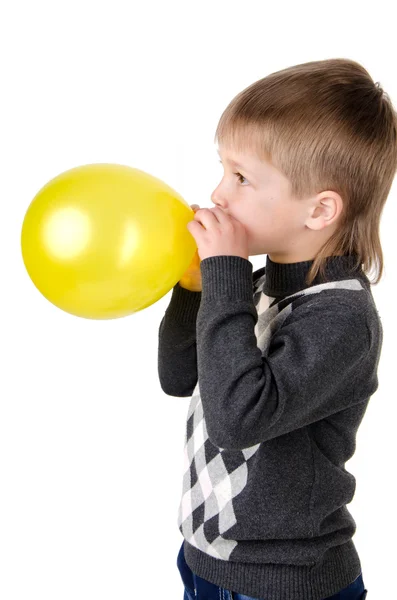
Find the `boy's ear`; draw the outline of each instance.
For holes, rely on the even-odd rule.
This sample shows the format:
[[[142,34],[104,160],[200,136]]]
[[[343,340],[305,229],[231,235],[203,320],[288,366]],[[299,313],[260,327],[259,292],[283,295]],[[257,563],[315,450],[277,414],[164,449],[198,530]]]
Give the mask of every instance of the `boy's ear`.
[[[316,230],[321,230],[332,225],[335,225],[341,215],[343,208],[343,202],[341,197],[338,193],[331,191],[327,192],[323,192],[317,196],[315,201],[310,210],[310,214],[305,224],[311,229]]]

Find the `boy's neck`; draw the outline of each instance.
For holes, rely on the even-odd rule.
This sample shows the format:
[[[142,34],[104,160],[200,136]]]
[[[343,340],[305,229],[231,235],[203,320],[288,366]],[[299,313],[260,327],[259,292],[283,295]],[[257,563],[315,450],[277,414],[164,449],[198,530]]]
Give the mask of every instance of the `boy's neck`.
[[[325,282],[318,274],[309,287],[305,281],[308,272],[315,259],[290,263],[281,263],[273,261],[267,254],[266,263],[266,272],[265,285],[263,290],[266,295],[272,297],[280,297],[290,295],[306,288],[323,283]],[[361,267],[355,269],[356,255],[335,255],[326,259],[325,272],[328,281],[336,281],[356,277],[360,278],[369,287],[370,283]]]

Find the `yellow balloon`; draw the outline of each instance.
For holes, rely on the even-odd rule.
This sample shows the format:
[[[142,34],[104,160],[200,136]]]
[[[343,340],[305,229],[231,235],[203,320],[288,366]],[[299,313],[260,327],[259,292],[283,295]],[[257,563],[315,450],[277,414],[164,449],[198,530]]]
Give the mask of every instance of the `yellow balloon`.
[[[47,183],[36,195],[29,206],[24,218],[21,235],[22,256],[27,271],[34,284],[47,300],[72,315],[92,319],[110,319],[123,317],[146,308],[161,298],[179,281],[191,262],[198,247],[186,224],[194,218],[194,212],[178,193],[158,178],[138,169],[122,165],[105,163],[84,165],[65,171]]]

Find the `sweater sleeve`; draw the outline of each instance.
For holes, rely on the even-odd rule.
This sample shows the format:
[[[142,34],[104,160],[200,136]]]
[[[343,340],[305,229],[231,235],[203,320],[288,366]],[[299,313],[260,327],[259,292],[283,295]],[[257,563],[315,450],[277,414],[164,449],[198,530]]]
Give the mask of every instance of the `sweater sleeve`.
[[[273,334],[266,352],[260,351],[254,329],[259,317],[253,302],[251,270],[246,260],[236,256],[219,256],[206,258],[201,264],[203,287],[201,302],[197,318],[197,360],[200,391],[209,439],[223,449],[242,449],[288,433],[342,410],[364,399],[355,392],[355,382],[360,381],[360,390],[368,382],[368,392],[372,393],[377,386],[376,373],[367,374],[364,362],[370,344],[365,313],[338,294],[324,292],[310,295],[289,314],[282,325]]]
[[[202,292],[194,292],[181,287],[178,282],[173,288],[171,299],[159,327],[158,340],[158,371],[160,384],[163,391],[168,395],[184,397],[191,396],[196,385],[198,377],[197,371],[196,324],[197,314],[200,304]]]
[[[178,282],[173,288],[170,302],[160,323],[158,335],[158,372],[161,389],[168,395],[180,397],[186,397],[191,396],[198,381],[197,360],[196,329],[197,316],[203,292],[192,292],[180,286]],[[253,273],[254,284],[258,275],[262,275],[265,269],[262,267]]]

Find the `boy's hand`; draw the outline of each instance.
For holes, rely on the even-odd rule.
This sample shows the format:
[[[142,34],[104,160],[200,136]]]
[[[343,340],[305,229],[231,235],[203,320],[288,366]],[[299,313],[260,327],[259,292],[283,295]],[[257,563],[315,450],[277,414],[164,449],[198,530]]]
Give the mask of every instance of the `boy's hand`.
[[[218,206],[210,209],[203,208],[196,211],[193,220],[187,223],[187,228],[195,240],[198,247],[198,253],[201,260],[211,256],[226,255],[240,256],[248,260],[248,243],[246,231],[243,225],[233,217],[226,215]]]

